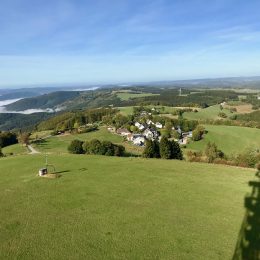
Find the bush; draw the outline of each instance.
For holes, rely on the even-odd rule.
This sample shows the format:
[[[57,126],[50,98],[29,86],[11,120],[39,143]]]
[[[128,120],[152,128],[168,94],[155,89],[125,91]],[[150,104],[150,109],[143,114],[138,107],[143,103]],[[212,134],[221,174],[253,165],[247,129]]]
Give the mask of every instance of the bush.
[[[227,116],[224,112],[221,112],[217,115],[222,118],[227,118]]]
[[[254,168],[256,165],[260,160],[260,156],[259,152],[253,149],[247,149],[242,153],[238,154],[235,160],[238,166],[245,167],[247,167]]]
[[[175,159],[182,160],[183,158],[182,152],[178,143],[177,142],[168,140],[164,135],[161,139],[159,146],[160,157],[164,159]]]
[[[70,144],[68,148],[68,151],[73,154],[83,154],[84,152],[82,145],[83,145],[83,142],[79,140],[73,140]]]
[[[187,154],[187,158],[189,162],[202,162],[204,161],[202,157],[202,153],[200,152],[192,151],[188,151]]]
[[[199,125],[193,130],[192,134],[192,138],[194,141],[198,141],[201,140],[205,132],[205,128],[203,126]]]
[[[3,157],[4,155],[2,152],[2,148],[0,146],[0,157]]]
[[[121,145],[116,145],[109,141],[100,141],[96,139],[94,139],[89,142],[88,141],[84,142],[83,146],[83,150],[84,150],[86,154],[104,155],[107,156],[123,156],[125,152],[125,147]]]
[[[213,163],[215,159],[219,158],[222,159],[223,159],[225,155],[224,154],[220,149],[219,151],[215,143],[212,143],[208,142],[206,147],[205,150],[205,154],[207,157],[207,159],[209,163]]]

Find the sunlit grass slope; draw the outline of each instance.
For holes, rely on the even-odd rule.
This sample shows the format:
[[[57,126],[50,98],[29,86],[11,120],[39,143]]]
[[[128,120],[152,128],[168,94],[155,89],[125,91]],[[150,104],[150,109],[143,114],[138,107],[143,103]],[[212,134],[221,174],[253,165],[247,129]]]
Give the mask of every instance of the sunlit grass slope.
[[[247,183],[254,173],[250,170],[222,166],[151,159],[109,157],[78,155],[49,156],[49,161],[62,176],[56,180],[37,177],[37,170],[44,165],[44,155],[24,155],[26,156],[0,158],[0,259],[190,259],[231,259],[233,253],[244,212],[243,205],[243,197],[249,189]]]
[[[260,148],[260,129],[233,126],[213,125],[206,125],[205,127],[208,132],[205,136],[203,140],[195,142],[190,143],[187,147],[190,149],[199,150],[204,150],[208,142],[214,142],[217,144],[218,148],[228,154],[234,154],[239,153],[248,148],[254,148],[252,147]]]

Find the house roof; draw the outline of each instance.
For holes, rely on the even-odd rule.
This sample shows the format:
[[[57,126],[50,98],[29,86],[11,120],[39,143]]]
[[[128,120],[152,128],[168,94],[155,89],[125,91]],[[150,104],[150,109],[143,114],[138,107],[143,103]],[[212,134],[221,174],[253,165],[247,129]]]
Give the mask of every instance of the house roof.
[[[127,129],[123,128],[119,128],[118,130],[117,128],[117,133],[126,133],[130,134],[130,133]]]

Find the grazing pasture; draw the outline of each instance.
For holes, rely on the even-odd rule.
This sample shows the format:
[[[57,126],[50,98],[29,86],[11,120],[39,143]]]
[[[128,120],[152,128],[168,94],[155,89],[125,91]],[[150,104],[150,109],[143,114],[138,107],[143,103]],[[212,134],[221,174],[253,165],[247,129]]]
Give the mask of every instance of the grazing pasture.
[[[67,148],[71,141],[75,139],[76,139],[84,141],[89,141],[93,139],[98,139],[102,141],[106,140],[114,143],[118,143],[118,144],[123,142],[123,138],[121,136],[114,134],[110,133],[105,127],[101,127],[99,130],[87,133],[77,134],[63,134],[56,136],[50,137],[45,139],[41,142],[37,143],[34,143],[34,147],[38,150],[42,152],[63,153],[68,153]]]
[[[234,126],[212,125],[206,125],[205,128],[208,132],[201,141],[192,142],[186,146],[188,149],[204,151],[205,147],[208,142],[215,142],[219,149],[221,149],[225,153],[229,155],[232,154],[236,154],[241,152],[248,148],[254,148],[252,147],[260,148],[260,129],[243,127]]]
[[[235,113],[232,113],[227,109],[224,108],[223,110],[220,109],[220,105],[214,105],[200,110],[197,112],[185,112],[183,115],[183,117],[191,120],[203,120],[212,119],[214,120],[222,118],[217,115],[221,112],[224,112],[227,116],[227,118]]]
[[[233,254],[244,214],[243,201],[245,195],[250,189],[247,184],[253,177],[253,170],[225,166],[152,159],[108,157],[66,154],[68,155],[49,155],[49,163],[54,164],[61,177],[56,179],[41,178],[37,176],[38,169],[45,165],[44,155],[30,155],[0,158],[0,259],[164,259],[231,259]]]

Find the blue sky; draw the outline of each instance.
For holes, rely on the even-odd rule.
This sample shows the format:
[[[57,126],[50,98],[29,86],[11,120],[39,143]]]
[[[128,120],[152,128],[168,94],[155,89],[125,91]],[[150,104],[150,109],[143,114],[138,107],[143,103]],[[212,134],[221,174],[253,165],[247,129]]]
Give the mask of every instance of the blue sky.
[[[16,85],[49,84],[80,84],[152,81],[199,78],[215,77],[260,75],[260,21],[259,16],[260,0],[146,0],[17,0],[1,0],[0,5],[0,87]]]

